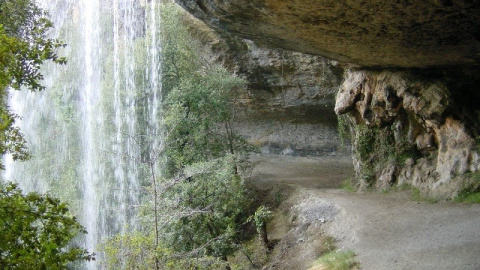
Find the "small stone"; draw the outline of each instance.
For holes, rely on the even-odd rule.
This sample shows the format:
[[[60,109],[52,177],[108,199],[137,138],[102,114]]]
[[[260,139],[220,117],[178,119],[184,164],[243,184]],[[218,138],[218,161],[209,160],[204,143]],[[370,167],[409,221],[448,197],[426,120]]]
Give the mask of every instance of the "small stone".
[[[405,165],[408,166],[413,166],[414,164],[415,163],[413,158],[409,158],[405,160]]]

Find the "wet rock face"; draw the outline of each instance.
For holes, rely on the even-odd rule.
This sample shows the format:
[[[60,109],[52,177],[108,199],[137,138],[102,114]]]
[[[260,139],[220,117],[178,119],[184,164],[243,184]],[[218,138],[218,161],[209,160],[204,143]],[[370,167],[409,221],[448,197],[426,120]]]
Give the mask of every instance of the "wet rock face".
[[[229,32],[267,46],[324,56],[347,64],[366,67],[424,67],[475,64],[480,64],[480,2],[467,0],[430,0],[422,1],[372,0],[366,1],[302,0],[285,1],[275,0],[176,0],[180,5],[215,29]]]
[[[394,185],[410,184],[436,196],[453,196],[471,184],[465,175],[478,171],[480,163],[478,147],[475,140],[478,136],[480,130],[469,122],[472,116],[478,117],[480,109],[468,106],[463,96],[469,96],[472,103],[480,101],[470,92],[476,92],[478,76],[455,74],[453,79],[451,74],[443,72],[424,74],[415,74],[411,72],[400,72],[348,71],[337,97],[335,108],[337,114],[346,114],[350,123],[357,179],[362,188],[373,187],[385,190]],[[464,85],[460,83],[452,84],[448,81],[463,81],[471,82]]]

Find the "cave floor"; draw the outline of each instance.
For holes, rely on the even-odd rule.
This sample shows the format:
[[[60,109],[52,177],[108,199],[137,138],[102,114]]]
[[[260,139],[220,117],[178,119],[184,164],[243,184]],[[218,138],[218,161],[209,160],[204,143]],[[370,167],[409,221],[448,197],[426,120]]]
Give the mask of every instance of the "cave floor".
[[[353,193],[340,189],[341,183],[346,179],[353,176],[353,169],[350,158],[333,156],[312,158],[270,155],[258,155],[253,158],[256,164],[250,181],[261,190],[278,186],[288,186],[291,190],[288,202],[289,217],[283,219],[285,224],[278,224],[278,228],[269,226],[270,236],[279,240],[273,260],[265,269],[309,269],[312,263],[322,250],[319,242],[323,235],[329,235],[335,238],[337,249],[354,251],[362,269],[382,270],[387,269],[480,269],[480,205],[459,204],[450,202],[433,203],[413,200],[410,191],[404,191]]]

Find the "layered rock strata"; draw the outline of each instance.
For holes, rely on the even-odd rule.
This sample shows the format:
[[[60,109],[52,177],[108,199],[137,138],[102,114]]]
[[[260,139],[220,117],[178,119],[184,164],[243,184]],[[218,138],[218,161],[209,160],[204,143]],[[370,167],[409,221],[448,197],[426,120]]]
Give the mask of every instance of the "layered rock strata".
[[[238,63],[238,74],[246,78],[248,86],[242,93],[238,103],[238,113],[236,119],[238,132],[260,147],[262,153],[268,153],[290,155],[313,156],[345,154],[340,145],[337,132],[337,118],[333,110],[335,99],[335,94],[343,77],[343,70],[333,65],[331,61],[321,57],[275,49],[260,47],[249,41],[244,41],[248,48],[244,53],[244,61]]]
[[[184,20],[190,27],[192,35],[204,46],[204,54],[215,61],[221,63],[246,81],[246,88],[241,91],[236,102],[235,127],[237,132],[259,147],[263,153],[306,156],[339,155],[345,155],[350,154],[340,146],[337,130],[337,117],[333,109],[335,102],[335,95],[343,77],[343,69],[337,66],[336,62],[317,56],[275,48],[260,47],[251,41],[242,39],[225,32],[215,32],[200,21],[186,14]]]

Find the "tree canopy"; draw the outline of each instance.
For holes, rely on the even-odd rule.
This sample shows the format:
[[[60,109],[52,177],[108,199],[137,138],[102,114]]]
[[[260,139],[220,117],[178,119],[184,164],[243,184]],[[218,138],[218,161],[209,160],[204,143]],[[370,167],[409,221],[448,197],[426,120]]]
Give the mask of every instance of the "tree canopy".
[[[0,180],[0,264],[3,269],[67,269],[69,263],[79,260],[94,260],[93,254],[89,254],[85,249],[77,247],[71,245],[71,241],[80,233],[87,233],[84,229],[69,212],[68,207],[57,199],[49,196],[36,193],[23,194],[16,184],[3,184]],[[8,98],[10,90],[19,90],[23,88],[33,91],[39,91],[45,88],[41,83],[43,77],[41,70],[44,63],[48,61],[58,64],[66,63],[65,58],[58,56],[57,50],[65,45],[58,40],[49,38],[49,32],[53,25],[46,13],[32,0],[0,0],[0,155],[11,154],[14,160],[25,160],[30,157],[24,137],[14,122],[19,117],[11,111],[8,105]],[[4,168],[0,158],[0,169]]]
[[[9,108],[7,104],[8,94],[8,89],[18,90],[24,87],[32,91],[37,91],[45,89],[41,82],[43,76],[40,69],[47,60],[59,64],[67,63],[64,57],[58,57],[57,50],[65,45],[59,41],[48,37],[49,31],[52,27],[51,21],[47,18],[47,14],[31,0],[0,0],[0,155],[10,153],[14,160],[25,160],[29,158],[25,140],[22,133],[14,124],[17,117]],[[4,167],[0,160],[0,168]]]
[[[0,56],[3,61],[0,63],[1,87],[9,86],[17,90],[24,86],[33,91],[42,90],[45,88],[40,84],[43,77],[40,71],[42,64],[46,61],[52,61],[55,63],[62,64],[66,63],[66,59],[57,55],[57,49],[66,45],[57,40],[48,37],[49,31],[53,26],[52,22],[47,18],[47,13],[37,6],[35,2],[30,0],[0,0],[0,37],[1,47]]]
[[[144,262],[145,269],[224,269],[228,266],[227,257],[239,248],[244,224],[247,219],[250,202],[243,179],[243,168],[247,167],[247,159],[253,147],[243,138],[235,134],[234,125],[236,93],[245,85],[244,81],[227,70],[212,56],[212,52],[192,36],[188,17],[176,4],[163,4],[161,9],[162,77],[162,89],[164,96],[162,107],[162,149],[155,152],[163,154],[158,166],[162,171],[157,182],[152,172],[152,185],[148,188],[154,192],[153,198],[144,203],[145,215],[141,217],[144,225],[140,234],[134,233],[113,238],[105,247],[110,269],[131,265],[137,265],[139,261]],[[139,243],[145,248],[138,252]],[[149,241],[155,242],[155,245],[145,245]],[[149,261],[138,258],[151,258]]]
[[[89,254],[85,249],[69,245],[72,239],[79,233],[87,233],[84,229],[69,212],[67,205],[52,197],[36,193],[22,194],[16,184],[0,184],[0,239],[0,264],[3,269],[67,269],[68,263],[78,260],[93,260],[93,254]]]
[[[168,209],[164,235],[164,240],[174,251],[199,257],[210,256],[225,260],[238,246],[241,228],[247,217],[245,210],[248,206],[249,201],[241,175],[242,168],[246,166],[248,157],[253,148],[245,139],[237,135],[234,129],[235,105],[236,93],[246,84],[243,80],[228,71],[212,57],[207,56],[212,53],[191,36],[184,20],[175,8],[166,9],[171,12],[164,16],[163,27],[163,51],[165,58],[163,64],[164,89],[168,94],[164,102],[165,153],[167,163],[164,172],[167,177],[176,177],[180,180],[172,187],[161,192],[163,197],[174,204],[161,208]],[[170,214],[179,213],[172,219]]]

